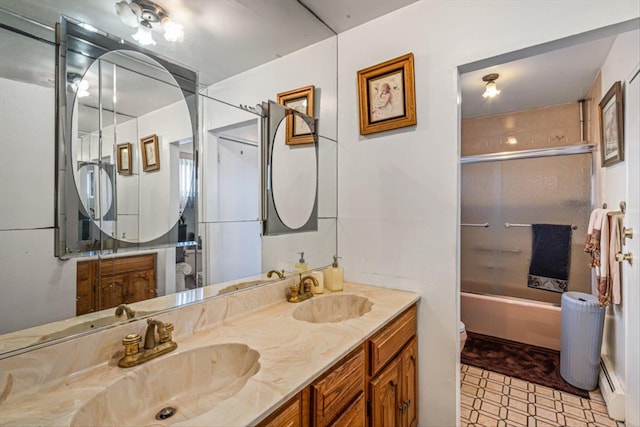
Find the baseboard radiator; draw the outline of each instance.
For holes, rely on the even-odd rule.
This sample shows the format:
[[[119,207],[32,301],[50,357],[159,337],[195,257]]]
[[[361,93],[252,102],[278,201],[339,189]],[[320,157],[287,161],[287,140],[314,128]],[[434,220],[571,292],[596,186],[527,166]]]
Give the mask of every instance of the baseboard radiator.
[[[624,389],[614,370],[610,361],[606,356],[602,356],[600,362],[599,387],[608,409],[609,416],[613,419],[620,421],[625,421],[625,394]]]

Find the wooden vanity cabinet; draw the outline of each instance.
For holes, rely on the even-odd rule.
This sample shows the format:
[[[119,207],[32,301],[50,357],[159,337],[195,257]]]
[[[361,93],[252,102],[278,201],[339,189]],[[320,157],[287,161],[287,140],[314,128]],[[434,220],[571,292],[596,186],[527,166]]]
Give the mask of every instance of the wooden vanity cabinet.
[[[370,420],[370,427],[413,427],[417,425],[418,418],[417,401],[417,386],[418,360],[416,331],[417,325],[417,307],[414,305],[398,317],[368,341],[370,369],[368,412]]]
[[[418,419],[417,397],[418,356],[417,347],[417,306],[413,305],[389,323],[380,331],[332,367],[295,397],[278,409],[258,426],[365,427],[416,427]]]
[[[77,281],[76,316],[104,309],[116,307],[121,304],[127,304],[156,297],[156,254],[147,254],[143,255],[77,262]]]

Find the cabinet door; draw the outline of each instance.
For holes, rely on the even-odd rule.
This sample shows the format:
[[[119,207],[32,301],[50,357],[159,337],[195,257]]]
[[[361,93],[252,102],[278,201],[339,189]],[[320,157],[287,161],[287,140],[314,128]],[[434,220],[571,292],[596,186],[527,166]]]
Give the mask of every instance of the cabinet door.
[[[401,358],[398,357],[391,362],[381,373],[370,382],[371,416],[371,427],[400,427],[399,411],[401,372]]]
[[[108,276],[100,278],[99,297],[98,299],[99,303],[99,310],[116,307],[123,303],[123,292],[126,283],[127,277],[123,275],[117,275],[115,276]]]
[[[77,268],[76,299],[76,315],[83,315],[95,311],[96,307],[95,288],[96,281],[95,270],[96,263],[93,261],[77,262]]]
[[[156,297],[156,288],[155,271],[151,270],[146,271],[133,272],[129,274],[129,279],[124,292],[124,302],[127,304]]]
[[[400,355],[402,366],[402,389],[400,407],[403,427],[413,427],[417,426],[418,417],[417,402],[418,395],[417,386],[418,359],[417,354],[417,338],[414,337],[409,343]]]

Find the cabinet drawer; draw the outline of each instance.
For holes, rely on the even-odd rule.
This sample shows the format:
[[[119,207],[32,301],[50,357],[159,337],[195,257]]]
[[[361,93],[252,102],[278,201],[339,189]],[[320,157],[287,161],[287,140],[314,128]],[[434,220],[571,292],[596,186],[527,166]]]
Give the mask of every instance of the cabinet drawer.
[[[332,423],[332,427],[365,427],[366,422],[365,401],[365,393],[360,393],[356,400],[344,410],[344,412]]]
[[[314,426],[321,427],[328,425],[337,416],[350,404],[359,393],[364,392],[365,386],[365,363],[364,350],[361,346],[357,351],[349,356],[342,362],[337,365],[330,373],[311,385],[312,394]]]
[[[369,340],[370,366],[370,375],[373,376],[400,351],[407,342],[416,334],[417,314],[417,307],[414,305],[389,324],[389,325]]]
[[[155,271],[156,259],[156,254],[147,254],[149,255],[144,255],[125,257],[120,257],[100,260],[99,263],[100,275],[116,275],[134,271],[145,270],[151,270]]]
[[[295,397],[285,404],[265,420],[258,425],[260,427],[302,427],[302,415],[301,411],[302,393],[298,393]]]

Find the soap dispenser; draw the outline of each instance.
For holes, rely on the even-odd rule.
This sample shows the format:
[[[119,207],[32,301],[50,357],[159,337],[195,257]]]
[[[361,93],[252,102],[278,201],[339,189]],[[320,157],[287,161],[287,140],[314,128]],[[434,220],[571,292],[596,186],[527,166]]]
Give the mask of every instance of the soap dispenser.
[[[332,266],[327,269],[327,273],[328,278],[326,286],[329,290],[334,292],[343,290],[344,278],[344,272],[342,268],[338,264],[338,258],[342,258],[337,256],[332,257],[334,260]]]
[[[300,257],[298,261],[295,265],[294,272],[299,273],[304,272],[308,270],[308,265],[305,260],[304,257],[304,252],[299,252],[300,256]]]

